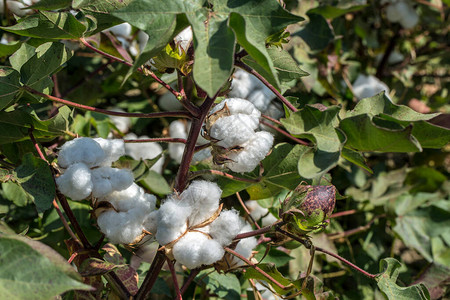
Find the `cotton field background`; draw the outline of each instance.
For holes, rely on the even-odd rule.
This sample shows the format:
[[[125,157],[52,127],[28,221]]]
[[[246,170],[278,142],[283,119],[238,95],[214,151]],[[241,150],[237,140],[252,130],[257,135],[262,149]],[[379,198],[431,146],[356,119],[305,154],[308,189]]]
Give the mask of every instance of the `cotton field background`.
[[[446,299],[450,297],[450,180],[450,89],[449,0],[297,0],[95,0],[0,0],[0,299],[391,299]]]

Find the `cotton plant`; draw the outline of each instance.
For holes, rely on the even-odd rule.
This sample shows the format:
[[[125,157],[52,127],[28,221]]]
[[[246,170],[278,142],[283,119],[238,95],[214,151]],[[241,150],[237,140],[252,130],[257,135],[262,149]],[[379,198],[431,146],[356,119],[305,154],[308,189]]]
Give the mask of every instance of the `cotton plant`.
[[[206,122],[206,135],[213,143],[213,155],[215,163],[222,164],[234,172],[243,173],[253,171],[259,163],[269,152],[272,146],[274,139],[272,134],[266,131],[256,131],[259,126],[259,120],[261,113],[252,103],[247,100],[238,98],[229,98],[222,101],[211,110]]]
[[[380,81],[376,76],[370,75],[359,74],[357,78],[352,85],[353,89],[353,93],[358,100],[374,96],[379,93],[384,91],[387,97],[389,97],[389,88],[384,82]]]
[[[261,206],[258,202],[254,200],[250,200],[245,202],[246,207],[249,209],[251,217],[256,221],[261,220],[261,225],[264,226],[268,226],[274,223],[278,220],[274,215],[270,213],[268,209]]]
[[[419,21],[419,17],[410,0],[386,0],[381,2],[384,4],[387,4],[386,11],[386,16],[389,21],[396,23],[400,23],[403,28],[407,29],[411,29],[415,27]]]
[[[159,143],[155,142],[145,142],[140,143],[125,143],[125,154],[128,155],[135,160],[148,159],[154,159],[163,152],[163,148]],[[161,157],[156,161],[150,169],[160,174],[162,174],[164,162],[164,157]],[[137,135],[133,133],[129,133],[124,136],[124,139],[135,140],[144,139],[148,139],[149,137],[145,135],[141,136],[137,136]]]
[[[192,182],[180,195],[176,193],[168,197],[163,203],[158,211],[156,219],[157,228],[156,239],[164,248],[168,256],[174,258],[177,262],[182,264],[191,269],[199,267],[203,265],[211,265],[221,260],[224,256],[225,252],[224,247],[230,245],[235,237],[243,229],[243,222],[240,220],[238,212],[234,210],[222,210],[222,206],[219,203],[222,191],[216,183],[200,180]]]

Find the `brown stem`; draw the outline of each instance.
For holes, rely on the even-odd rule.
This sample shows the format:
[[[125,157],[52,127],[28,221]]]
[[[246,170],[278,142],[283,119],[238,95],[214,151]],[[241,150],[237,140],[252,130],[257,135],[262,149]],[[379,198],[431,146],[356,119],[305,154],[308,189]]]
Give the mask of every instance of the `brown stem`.
[[[161,269],[165,263],[166,259],[164,252],[160,251],[158,251],[155,256],[147,274],[140,288],[135,296],[135,300],[143,300],[148,298],[148,295],[157,279]]]
[[[177,81],[179,92],[180,97],[181,97],[180,101],[184,108],[190,112],[193,116],[197,117],[199,116],[201,112],[199,108],[192,103],[187,97],[184,89],[183,80],[182,76],[181,71],[177,70]]]
[[[180,95],[180,93],[176,91],[168,84],[162,80],[157,76],[149,69],[145,66],[142,68],[138,68],[137,70],[145,75],[150,76],[156,81],[166,88],[167,89],[178,98]],[[80,41],[88,48],[99,54],[100,54],[110,59],[121,63],[131,67],[133,66],[133,63],[132,63],[109,54],[94,47],[87,42],[84,38],[80,38]]]
[[[385,217],[385,215],[378,215],[380,216],[376,216],[365,225],[342,232],[339,233],[329,234],[328,237],[330,240],[335,240],[342,239],[349,236],[368,230],[377,219],[380,218]]]
[[[274,87],[262,76],[257,72],[253,69],[239,60],[236,60],[235,63],[236,66],[250,73],[256,77],[274,93],[291,111],[295,112],[298,110]]]
[[[242,199],[239,193],[240,192],[236,192],[236,196],[237,196],[239,202],[248,216],[256,227],[259,229],[261,229],[261,227],[259,225],[251,215],[250,212]]]
[[[235,251],[227,247],[223,248],[229,253],[237,257],[242,260],[257,271],[262,275],[279,287],[282,289],[286,289],[286,287],[280,283],[271,276],[264,271],[260,268],[254,264],[246,258],[241,255]]]
[[[266,226],[262,228],[252,231],[244,233],[239,234],[233,239],[238,240],[254,236],[264,234],[268,232],[273,231],[273,229],[283,225],[285,221],[281,220],[271,225]]]
[[[282,126],[282,123],[280,121],[273,118],[267,115],[263,114],[261,114],[261,118],[262,117],[268,120],[277,124],[278,125]]]
[[[182,295],[184,294],[189,286],[195,278],[199,273],[201,270],[201,268],[196,268],[198,269],[191,270],[189,276],[183,285],[180,291]]]
[[[186,139],[178,138],[151,138],[147,139],[131,139],[133,140],[127,139],[123,139],[124,143],[137,143],[156,142],[177,143],[182,143],[186,144],[187,143]]]
[[[330,218],[337,218],[343,216],[351,215],[357,213],[358,211],[354,209],[350,210],[349,210],[335,213],[330,216]]]
[[[168,258],[166,258],[166,261],[168,265],[170,271],[176,294],[175,300],[182,300],[182,295],[179,287],[177,278],[176,273],[173,262]]]
[[[390,56],[394,49],[398,38],[399,38],[399,31],[395,31],[394,35],[390,40],[385,52],[377,68],[376,77],[380,78],[381,80],[384,76],[384,70],[388,63],[389,56]]]
[[[22,88],[27,91],[33,94],[38,95],[46,99],[57,102],[62,103],[66,105],[84,110],[92,111],[108,115],[111,115],[123,117],[130,117],[149,118],[172,117],[179,117],[190,118],[192,117],[190,113],[185,111],[164,112],[146,113],[129,113],[113,111],[102,109],[84,105],[67,100],[56,97],[42,93],[36,90],[35,90],[28,86],[23,86]]]
[[[192,179],[199,176],[206,174],[211,174],[220,176],[224,177],[238,181],[254,183],[256,183],[260,182],[260,179],[253,179],[237,177],[228,173],[217,170],[208,169],[206,170],[201,170],[193,172],[191,172],[189,178]]]
[[[260,119],[260,124],[262,124],[271,128],[275,130],[283,135],[296,142],[297,143],[304,145],[309,146],[309,143],[307,142],[292,136],[292,135],[285,131],[273,125],[268,123],[261,120]]]
[[[67,221],[61,211],[57,202],[56,203],[56,199],[54,199],[52,203],[64,227],[69,234],[73,240],[82,246],[81,242],[79,240],[72,230],[71,229]]]

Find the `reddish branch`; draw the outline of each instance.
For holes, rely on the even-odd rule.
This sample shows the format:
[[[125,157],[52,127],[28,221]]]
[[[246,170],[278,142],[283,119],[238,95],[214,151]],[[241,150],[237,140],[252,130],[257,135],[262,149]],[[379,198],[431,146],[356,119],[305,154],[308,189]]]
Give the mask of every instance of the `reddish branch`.
[[[123,140],[125,144],[126,143],[137,143],[156,142],[177,143],[182,143],[186,144],[187,143],[186,139],[178,138],[150,138],[148,139],[130,139],[132,140],[127,139]]]
[[[259,229],[261,229],[261,228],[257,222],[254,219],[251,215],[250,212],[242,199],[239,193],[240,192],[236,192],[236,196],[239,202],[248,216],[251,220],[254,225]]]
[[[193,172],[191,172],[189,178],[192,179],[199,176],[203,175],[208,174],[216,175],[228,178],[234,180],[239,181],[252,183],[256,183],[260,182],[260,179],[255,179],[238,177],[227,173],[222,171],[216,170],[209,169],[205,170],[201,170]]]
[[[179,287],[175,269],[174,267],[174,263],[168,258],[166,258],[167,263],[169,268],[176,293],[176,298],[174,299],[181,300],[182,300],[182,295]]]
[[[191,270],[189,276],[183,285],[180,291],[182,295],[186,292],[187,289],[195,278],[199,273],[201,270],[201,268],[196,268],[198,269]]]
[[[260,119],[260,123],[273,129],[285,136],[294,141],[297,143],[308,146],[310,144],[307,142],[302,140],[292,136],[292,135],[285,131],[273,125],[268,123],[261,120]]]

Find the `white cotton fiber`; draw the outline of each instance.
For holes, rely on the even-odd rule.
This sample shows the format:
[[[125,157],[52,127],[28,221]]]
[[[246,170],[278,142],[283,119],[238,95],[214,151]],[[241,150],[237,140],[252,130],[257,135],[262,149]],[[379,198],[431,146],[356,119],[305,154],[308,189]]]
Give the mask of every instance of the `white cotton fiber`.
[[[231,91],[227,94],[231,97],[236,98],[247,98],[247,97],[252,91],[255,87],[255,84],[250,73],[247,72],[240,69],[237,69],[233,76],[233,79],[231,83]]]
[[[156,199],[154,195],[146,193],[142,188],[135,183],[132,183],[129,187],[123,190],[119,191],[115,191],[111,193],[104,197],[98,199],[98,201],[106,201],[110,202],[117,211],[121,211],[125,212],[135,208],[138,208],[142,210],[151,210],[151,211],[155,209]]]
[[[276,217],[271,214],[267,208],[264,208],[258,204],[258,201],[250,200],[252,201],[246,201],[245,203],[247,207],[250,211],[250,215],[252,216],[254,220],[260,220],[261,218],[261,222],[262,226],[267,226],[272,224],[278,220]]]
[[[230,148],[235,146],[240,145],[247,141],[254,135],[254,131],[258,126],[258,119],[248,115],[241,114],[237,114],[220,118],[213,124],[210,130],[210,136],[215,139],[220,141],[216,144],[225,148]]]
[[[104,160],[105,160],[106,156],[105,152],[97,142],[90,138],[82,137],[66,142],[61,148],[58,158],[58,165],[63,168],[68,168],[72,164],[81,162],[85,164],[89,167],[93,167],[101,165]]]
[[[371,75],[367,76],[360,73],[357,78],[353,84],[353,91],[358,100],[374,96],[379,93],[383,91],[388,95],[389,89],[387,85],[374,76]]]
[[[6,1],[8,9],[9,10],[16,15],[22,17],[31,12],[33,11],[30,9],[22,9],[26,7],[26,5],[18,1]],[[3,0],[2,1],[2,9],[0,12],[1,13],[3,13],[4,8],[3,5]]]
[[[269,133],[265,131],[259,131],[261,132],[256,132],[254,136],[247,142],[241,146],[245,148],[243,150],[236,152],[232,152],[228,153],[228,157],[233,161],[225,164],[232,171],[241,173],[253,171],[262,159],[267,155],[271,148],[274,140],[273,136]]]
[[[125,147],[123,139],[111,139],[95,138],[94,141],[95,141],[100,145],[104,152],[106,157],[105,158],[102,163],[103,166],[109,166],[114,162],[118,160],[121,156],[125,155]]]
[[[254,237],[248,237],[250,238],[245,238],[240,240],[238,244],[236,246],[235,251],[244,257],[248,259],[249,259],[251,255],[253,250],[257,245],[258,243],[256,238]],[[245,262],[240,259],[236,257],[233,257],[233,261],[237,266],[245,265]],[[247,225],[243,226],[239,234],[247,232],[252,231],[252,229],[250,225],[246,224]]]
[[[181,201],[175,198],[171,198],[169,197],[161,206],[158,211],[157,222],[158,226],[158,230],[156,238],[161,245],[164,245],[176,239],[186,230],[186,226],[187,220],[192,211],[192,207],[187,202]]]
[[[386,8],[386,16],[389,21],[393,22],[397,22],[401,24],[404,29],[410,29],[417,25],[418,21],[419,21],[419,17],[416,11],[410,2],[403,0],[398,1],[390,1],[389,5]]]
[[[132,28],[130,24],[128,23],[123,23],[114,26],[108,29],[110,32],[117,36],[124,37],[130,37]]]
[[[144,217],[144,220],[143,225],[144,229],[155,235],[157,231],[157,227],[158,211],[152,211]]]
[[[169,127],[169,133],[170,137],[175,138],[181,138],[186,139],[188,135],[188,131],[187,124],[182,121],[176,120],[172,122],[171,123]],[[169,143],[168,148],[170,157],[177,163],[180,164],[181,162],[185,147],[185,144],[181,143]]]
[[[119,169],[107,167],[100,167],[92,170],[92,181],[93,185],[92,196],[97,198],[106,196],[108,194],[114,191],[124,190],[132,184],[134,179],[131,171],[124,169]]]
[[[142,219],[138,219],[132,214],[128,212],[116,212],[113,210],[109,210],[100,214],[97,220],[97,223],[100,229],[110,241],[111,243],[116,244],[118,243],[129,244],[136,240],[137,236],[138,238],[142,232],[143,227],[142,223]]]
[[[185,52],[187,51],[190,44],[193,38],[193,32],[191,26],[189,26],[180,32],[174,39],[175,44],[179,46]]]
[[[267,110],[269,105],[274,98],[276,98],[272,91],[266,87],[264,86],[266,88],[257,90],[251,93],[247,98],[256,108],[262,112],[268,111]]]
[[[184,202],[192,208],[192,212],[189,218],[189,222],[190,226],[200,223],[211,217],[214,212],[218,209],[220,199],[222,191],[217,184],[209,181],[198,180],[192,182],[189,186],[180,196],[183,202]]]
[[[124,133],[128,132],[128,131],[131,126],[131,118],[127,117],[125,117],[110,115],[109,118],[111,121],[117,128],[120,132]],[[111,111],[120,112],[125,112],[124,110],[116,107],[110,109]]]
[[[227,103],[227,106],[229,110],[231,115],[238,114],[244,114],[252,116],[256,118],[256,119],[260,119],[261,113],[250,101],[244,99],[238,98],[227,98],[229,99],[225,99],[218,104],[210,111],[210,115],[217,111],[221,110]]]
[[[237,234],[238,234],[241,228],[241,224],[237,210],[226,210],[222,211],[218,218],[211,223],[209,227],[209,233],[220,245],[225,246],[229,245]]]
[[[209,239],[206,235],[198,232],[189,232],[176,243],[173,248],[173,255],[176,260],[190,269],[194,269],[203,265],[209,265],[221,259],[224,254],[224,250],[220,244],[217,241]]]
[[[155,142],[147,142],[143,143],[125,143],[125,153],[131,157],[135,160],[146,159],[152,159],[156,157],[163,152],[161,145]],[[164,159],[162,156],[150,169],[160,174],[162,173],[162,169],[164,164]],[[130,133],[124,136],[125,139],[148,139],[149,137],[144,135],[144,136],[137,137],[134,133]]]
[[[77,163],[72,165],[60,176],[55,179],[59,190],[63,194],[69,197],[73,200],[81,200],[87,198],[91,193],[93,188],[93,184],[91,180],[91,171],[85,164],[81,163]]]

